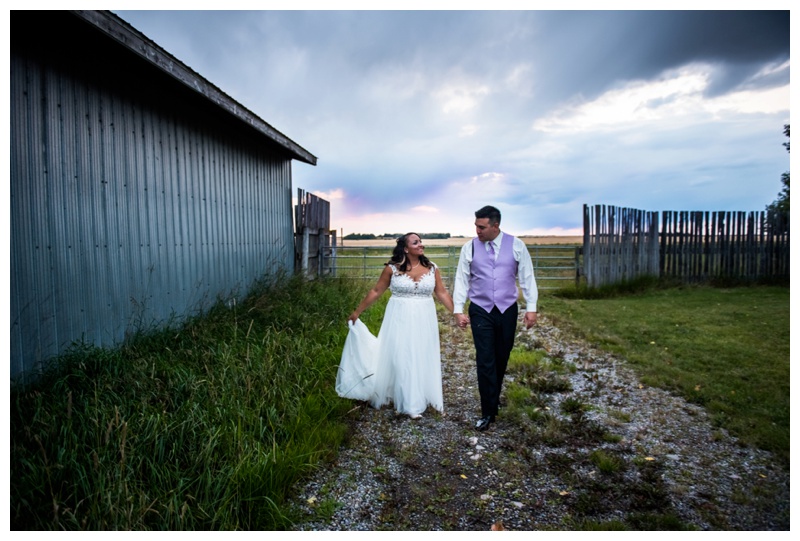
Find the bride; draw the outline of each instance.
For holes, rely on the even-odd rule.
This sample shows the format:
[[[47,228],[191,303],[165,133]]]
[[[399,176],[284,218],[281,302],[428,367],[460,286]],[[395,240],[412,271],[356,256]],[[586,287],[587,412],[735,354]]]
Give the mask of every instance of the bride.
[[[452,314],[453,301],[442,281],[438,267],[425,256],[422,240],[417,233],[408,233],[398,239],[391,257],[374,287],[370,290],[348,319],[350,327],[337,377],[336,390],[340,396],[370,401],[373,407],[378,408],[391,402],[398,413],[408,414],[413,419],[419,418],[429,405],[441,412],[443,404],[439,333],[433,294]],[[360,314],[376,301],[388,288],[391,292],[378,337],[374,337],[359,319]]]

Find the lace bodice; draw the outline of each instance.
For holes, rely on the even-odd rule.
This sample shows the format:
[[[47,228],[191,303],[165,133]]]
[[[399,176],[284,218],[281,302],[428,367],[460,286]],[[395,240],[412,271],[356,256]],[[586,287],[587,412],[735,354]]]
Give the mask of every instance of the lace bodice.
[[[393,296],[404,297],[415,297],[424,298],[432,296],[435,286],[435,263],[427,273],[420,277],[418,281],[413,280],[411,277],[404,273],[400,273],[394,265],[390,265],[393,272],[390,284],[390,290]]]

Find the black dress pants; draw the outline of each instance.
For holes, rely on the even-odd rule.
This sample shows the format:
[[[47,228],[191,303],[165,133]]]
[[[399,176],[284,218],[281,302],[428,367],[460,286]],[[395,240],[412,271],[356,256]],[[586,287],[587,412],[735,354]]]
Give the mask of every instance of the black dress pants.
[[[470,303],[468,311],[476,353],[477,376],[480,396],[482,417],[497,415],[502,384],[516,333],[518,310],[516,302],[503,313],[495,306],[490,313],[475,303]]]

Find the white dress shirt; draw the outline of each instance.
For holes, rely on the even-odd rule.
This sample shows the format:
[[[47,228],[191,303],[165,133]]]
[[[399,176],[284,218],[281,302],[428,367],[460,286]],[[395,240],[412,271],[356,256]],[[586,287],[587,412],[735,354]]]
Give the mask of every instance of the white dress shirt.
[[[538,294],[531,257],[524,242],[517,237],[513,237],[513,251],[514,259],[518,262],[517,277],[526,305],[525,312],[537,312]],[[472,247],[472,239],[462,247],[454,280],[454,287],[453,298],[455,314],[463,313],[463,309],[468,297],[470,274],[470,266],[473,258]],[[495,259],[499,253],[504,237],[502,230],[494,240],[495,246]],[[483,247],[490,253],[487,241]]]

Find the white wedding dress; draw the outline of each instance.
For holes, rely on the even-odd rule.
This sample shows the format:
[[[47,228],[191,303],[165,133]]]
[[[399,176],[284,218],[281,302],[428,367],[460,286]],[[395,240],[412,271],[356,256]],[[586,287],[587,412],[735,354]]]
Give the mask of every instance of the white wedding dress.
[[[414,416],[422,414],[429,404],[439,411],[443,411],[443,402],[439,332],[434,301],[432,296],[435,286],[435,265],[417,281],[390,265],[393,272],[390,284],[391,296],[387,304],[382,325],[377,338],[372,335],[359,319],[351,326],[345,345],[337,377],[336,389],[340,396],[369,401],[375,409],[392,402],[397,412]]]

